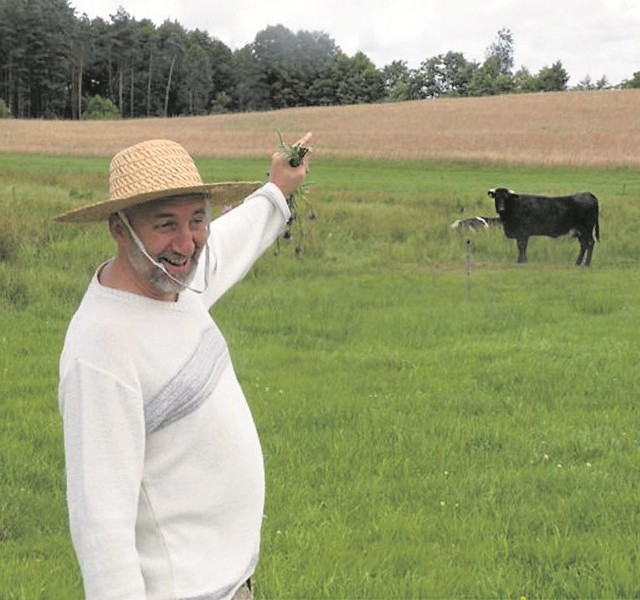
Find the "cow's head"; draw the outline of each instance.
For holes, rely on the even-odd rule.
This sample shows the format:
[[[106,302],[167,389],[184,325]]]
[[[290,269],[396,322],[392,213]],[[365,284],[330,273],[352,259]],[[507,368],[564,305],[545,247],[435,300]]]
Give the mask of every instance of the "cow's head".
[[[505,188],[495,188],[488,191],[488,196],[494,198],[496,212],[501,216],[507,212],[511,203],[519,197],[513,190],[509,190]]]

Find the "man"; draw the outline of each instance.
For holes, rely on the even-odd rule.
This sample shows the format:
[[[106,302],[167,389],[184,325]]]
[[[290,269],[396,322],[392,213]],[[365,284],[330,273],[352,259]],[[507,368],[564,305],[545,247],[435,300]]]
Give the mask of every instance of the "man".
[[[118,152],[110,164],[109,200],[63,214],[56,219],[67,222],[108,221],[110,232],[117,245],[117,255],[98,268],[68,329],[60,362],[59,403],[63,421],[70,528],[88,599],[225,599],[251,596],[249,580],[257,565],[264,498],[263,458],[253,419],[233,369],[226,342],[208,312],[213,303],[245,275],[254,262],[284,230],[290,214],[286,200],[303,181],[308,168],[308,154],[299,167],[292,167],[284,152],[273,155],[268,183],[205,183],[184,147],[167,140],[150,140]],[[243,203],[210,223],[209,203],[224,204],[249,194]],[[305,146],[312,135],[306,134],[298,143]]]

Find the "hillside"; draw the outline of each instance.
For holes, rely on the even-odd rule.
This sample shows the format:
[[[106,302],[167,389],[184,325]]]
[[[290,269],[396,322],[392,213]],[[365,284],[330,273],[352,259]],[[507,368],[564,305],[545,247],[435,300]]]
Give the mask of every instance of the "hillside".
[[[110,156],[126,145],[152,137],[165,137],[181,142],[196,156],[262,156],[275,150],[279,129],[289,142],[308,129],[314,132],[313,146],[317,157],[473,161],[518,164],[594,166],[640,166],[640,90],[573,92],[417,101],[391,104],[301,108],[260,113],[101,122],[0,120],[0,152],[100,156]]]

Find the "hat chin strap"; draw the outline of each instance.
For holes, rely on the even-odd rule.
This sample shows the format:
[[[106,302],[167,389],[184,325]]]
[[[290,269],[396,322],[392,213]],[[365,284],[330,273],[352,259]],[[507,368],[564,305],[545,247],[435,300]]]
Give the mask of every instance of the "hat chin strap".
[[[196,293],[201,294],[207,290],[209,281],[209,268],[210,262],[208,238],[209,236],[209,228],[211,211],[209,203],[205,201],[205,208],[207,223],[207,239],[205,243],[205,262],[204,285],[203,289],[198,289],[187,284],[181,281],[174,276],[166,269],[165,265],[155,260],[147,251],[139,237],[133,229],[127,216],[123,211],[117,211],[117,214],[127,229],[137,247],[140,251],[152,264],[163,272],[169,279],[178,284],[184,289],[188,289]]]

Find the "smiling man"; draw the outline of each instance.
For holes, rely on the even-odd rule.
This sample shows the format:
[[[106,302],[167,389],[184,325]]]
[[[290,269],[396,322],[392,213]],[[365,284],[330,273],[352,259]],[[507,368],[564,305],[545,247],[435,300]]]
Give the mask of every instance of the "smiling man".
[[[206,244],[209,231],[208,213],[203,195],[188,195],[149,203],[113,214],[110,219],[110,231],[119,248],[119,256],[106,265],[101,272],[101,282],[110,287],[116,287],[161,300],[175,300],[177,294],[192,282],[199,258]],[[147,241],[142,243],[141,237]]]
[[[68,328],[60,361],[59,403],[63,421],[70,528],[88,599],[222,599],[251,597],[250,579],[257,564],[264,502],[263,458],[255,426],[232,364],[226,342],[209,314],[209,307],[248,272],[251,266],[284,230],[290,214],[286,199],[304,181],[308,160],[293,168],[284,154],[273,155],[268,183],[203,183],[191,157],[181,145],[167,140],[151,140],[125,149],[111,160],[108,200],[61,215],[57,220],[69,222],[107,221],[118,254],[98,268]],[[210,206],[240,200],[248,194],[243,202],[211,223]],[[309,133],[299,143],[307,144]]]

